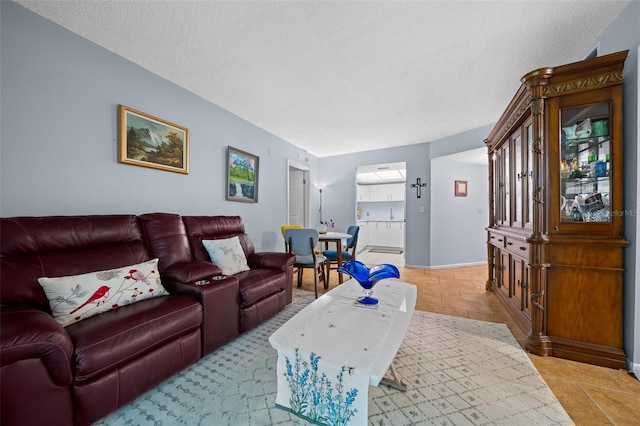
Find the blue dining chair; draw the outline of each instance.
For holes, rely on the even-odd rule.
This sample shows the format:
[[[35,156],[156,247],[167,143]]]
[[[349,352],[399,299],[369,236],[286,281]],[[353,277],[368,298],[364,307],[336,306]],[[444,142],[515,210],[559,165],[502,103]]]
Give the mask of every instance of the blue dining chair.
[[[346,245],[342,247],[342,261],[344,262],[356,259],[356,253],[359,230],[359,226],[353,225],[348,227],[347,234],[352,236],[346,241]],[[330,269],[335,269],[339,268],[338,261],[338,254],[337,250],[325,250],[321,253],[327,258],[326,267],[327,270],[325,284],[328,285],[329,279]],[[331,268],[331,265],[335,265],[335,267]]]
[[[294,265],[298,270],[298,287],[301,283],[303,269],[312,269],[314,272],[314,283],[315,297],[318,298],[318,269],[324,276],[324,269],[326,266],[326,257],[321,254],[316,254],[315,249],[319,239],[318,229],[306,228],[299,229],[291,228],[284,231],[284,236],[287,243],[287,249],[289,253],[295,254],[296,258]]]

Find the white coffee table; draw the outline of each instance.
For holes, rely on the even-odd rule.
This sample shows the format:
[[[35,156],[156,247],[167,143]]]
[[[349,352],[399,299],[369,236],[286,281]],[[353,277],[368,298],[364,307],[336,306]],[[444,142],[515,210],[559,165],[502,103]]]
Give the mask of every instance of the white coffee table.
[[[312,361],[306,361],[310,354],[320,357],[318,376],[326,373],[326,377],[334,378],[336,372],[348,370],[349,375],[356,371],[349,380],[360,380],[358,394],[366,398],[368,385],[378,386],[382,382],[404,391],[407,387],[399,380],[392,363],[408,329],[415,307],[417,290],[414,285],[388,279],[380,281],[373,289],[373,296],[381,301],[373,309],[354,303],[362,294],[362,289],[356,281],[351,279],[320,297],[304,308],[288,321],[269,338],[270,345],[278,351],[278,386],[279,392],[277,406],[296,413],[286,405],[291,398],[279,395],[281,390],[292,379],[285,374],[293,371],[294,355],[300,355],[300,365],[307,368]],[[366,401],[360,400],[359,415],[366,415]],[[389,369],[395,380],[387,380],[384,376]],[[289,363],[289,370],[283,358]],[[326,371],[320,370],[325,365]]]

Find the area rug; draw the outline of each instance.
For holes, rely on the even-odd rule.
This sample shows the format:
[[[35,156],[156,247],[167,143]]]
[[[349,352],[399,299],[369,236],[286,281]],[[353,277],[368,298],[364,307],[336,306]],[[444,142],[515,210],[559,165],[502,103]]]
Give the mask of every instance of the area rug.
[[[409,387],[405,393],[382,385],[369,388],[368,424],[381,426],[418,425],[569,425],[573,423],[505,325],[466,319],[419,311],[415,311],[409,330],[394,362],[398,373]],[[96,425],[303,425],[307,423],[293,415],[275,407],[277,354],[268,342],[268,337],[297,312],[313,300],[313,293],[295,289],[293,303],[275,317],[232,341],[100,421]]]
[[[394,254],[402,254],[404,250],[400,249],[389,249],[375,248],[373,249],[372,249],[367,250],[371,253],[375,253]]]

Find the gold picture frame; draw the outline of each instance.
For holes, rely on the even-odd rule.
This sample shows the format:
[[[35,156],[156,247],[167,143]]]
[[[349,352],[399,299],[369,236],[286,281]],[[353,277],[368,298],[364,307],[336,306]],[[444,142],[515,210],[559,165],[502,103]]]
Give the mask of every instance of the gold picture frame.
[[[118,128],[119,144],[119,150],[118,161],[121,163],[185,174],[189,173],[189,129],[119,104],[118,109],[119,124]]]

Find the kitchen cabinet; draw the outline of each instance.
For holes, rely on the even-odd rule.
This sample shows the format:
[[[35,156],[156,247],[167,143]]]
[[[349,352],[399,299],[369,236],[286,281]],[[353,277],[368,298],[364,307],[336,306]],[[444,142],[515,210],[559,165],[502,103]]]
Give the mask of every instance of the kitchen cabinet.
[[[389,227],[388,240],[388,245],[391,247],[404,247],[404,242],[405,238],[404,231],[404,222],[388,222]]]
[[[391,247],[396,247],[400,248],[404,247],[404,222],[396,221],[368,221],[368,246]]]
[[[553,68],[541,68],[523,76],[520,88],[485,141],[489,154],[489,198],[490,222],[487,228],[489,278],[487,283],[526,334],[525,348],[534,354],[555,356],[615,368],[627,368],[623,345],[623,252],[628,243],[623,236],[623,106],[622,101],[623,67],[628,52],[620,52]]]
[[[388,231],[387,222],[369,222],[370,227],[369,228],[370,235],[369,236],[369,246],[386,246],[388,238]]]
[[[370,185],[370,197],[369,201],[401,201],[405,199],[405,184],[380,184],[378,185]]]
[[[360,252],[364,250],[368,246],[369,242],[369,226],[368,222],[362,221],[358,221],[357,223],[360,228],[358,234],[357,251]]]
[[[405,183],[397,183],[395,184],[360,185],[357,185],[357,201],[372,202],[403,201],[405,198]]]
[[[358,202],[363,201],[369,201],[370,199],[370,186],[368,185],[358,185],[356,186],[357,194],[357,200]]]

